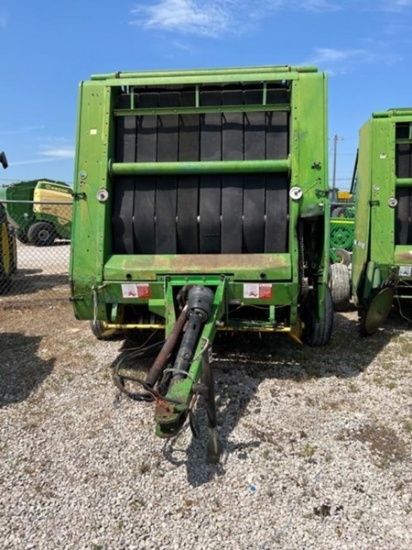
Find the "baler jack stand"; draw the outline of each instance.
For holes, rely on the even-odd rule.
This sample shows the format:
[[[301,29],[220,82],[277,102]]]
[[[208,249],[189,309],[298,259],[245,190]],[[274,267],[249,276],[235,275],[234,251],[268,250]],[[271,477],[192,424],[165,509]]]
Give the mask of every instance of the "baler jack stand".
[[[219,463],[221,449],[218,439],[215,394],[214,377],[213,368],[209,359],[209,347],[203,351],[202,358],[202,368],[203,394],[208,421],[208,435],[207,458],[207,462],[214,464]]]

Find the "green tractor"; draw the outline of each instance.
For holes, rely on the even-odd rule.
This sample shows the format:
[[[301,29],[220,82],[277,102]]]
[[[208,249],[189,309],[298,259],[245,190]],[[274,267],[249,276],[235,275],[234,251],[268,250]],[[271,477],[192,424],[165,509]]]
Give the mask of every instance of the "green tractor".
[[[164,341],[141,350],[139,354],[156,351],[157,356],[145,379],[131,379],[118,365],[112,373],[117,388],[136,400],[155,401],[156,435],[172,437],[184,426],[197,394],[204,396],[209,423],[209,460],[219,460],[212,368],[208,357],[216,331],[246,331],[288,334],[313,346],[323,346],[329,343],[333,325],[333,310],[329,282],[329,226],[330,212],[328,182],[327,91],[325,74],[311,67],[272,66],[266,67],[157,72],[132,72],[97,75],[80,85],[78,125],[76,151],[70,276],[75,317],[90,322],[97,337],[112,336],[115,331],[150,333],[156,329],[164,332]],[[131,391],[130,382],[139,384],[141,391]]]
[[[374,333],[383,323],[392,309],[393,304],[401,305],[412,301],[412,109],[391,109],[384,112],[376,112],[360,129],[356,185],[356,204],[354,246],[352,268],[352,292],[355,305],[359,308],[360,318],[360,333],[366,336]]]
[[[3,203],[7,211],[9,222],[14,229],[18,240],[22,243],[37,246],[52,246],[56,239],[70,239],[71,233],[71,217],[72,189],[67,183],[46,179],[17,182],[0,188],[0,199]]]

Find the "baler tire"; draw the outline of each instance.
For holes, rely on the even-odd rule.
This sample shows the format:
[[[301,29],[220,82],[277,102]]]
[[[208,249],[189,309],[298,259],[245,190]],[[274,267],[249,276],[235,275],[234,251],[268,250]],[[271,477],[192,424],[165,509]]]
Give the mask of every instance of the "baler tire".
[[[350,276],[348,267],[342,263],[335,263],[330,265],[330,285],[331,293],[334,309],[336,311],[345,311],[349,308],[351,292]]]
[[[119,332],[115,329],[109,329],[105,327],[105,323],[99,319],[94,321],[90,321],[90,328],[93,334],[97,340],[104,341],[109,341],[116,340],[119,336]]]
[[[41,222],[35,222],[28,230],[27,234],[29,243],[35,246],[49,246],[53,245],[56,237],[57,233],[55,229],[51,223],[45,222],[39,221]]]
[[[335,262],[337,263],[344,264],[342,265],[348,266],[350,265],[352,261],[352,257],[350,252],[344,249],[343,249],[338,248],[333,251],[335,256],[339,258],[339,262]]]
[[[331,292],[329,287],[326,287],[325,291],[324,314],[324,318],[322,321],[317,318],[313,310],[313,307],[308,307],[306,311],[305,325],[302,338],[310,347],[319,347],[324,346],[329,343],[332,334],[334,314],[332,297]]]

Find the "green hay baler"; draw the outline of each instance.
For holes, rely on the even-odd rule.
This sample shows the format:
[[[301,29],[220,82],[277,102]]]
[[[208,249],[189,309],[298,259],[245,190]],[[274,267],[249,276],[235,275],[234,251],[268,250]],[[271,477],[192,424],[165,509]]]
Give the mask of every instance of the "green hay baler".
[[[143,391],[131,395],[126,388],[127,378],[116,371],[114,377],[118,388],[138,400],[155,400],[156,434],[165,437],[176,435],[187,419],[195,393],[204,395],[210,430],[210,459],[218,459],[212,371],[207,355],[217,330],[287,333],[315,346],[327,345],[332,331],[333,311],[328,281],[329,253],[329,212],[327,148],[327,92],[325,75],[314,68],[268,67],[95,75],[80,86],[76,155],[71,260],[72,301],[77,319],[90,320],[96,334],[104,336],[104,332],[164,329],[165,340],[145,380],[139,380]]]
[[[355,231],[352,270],[352,291],[355,304],[360,308],[360,331],[362,335],[369,335],[376,331],[386,319],[394,302],[400,304],[412,299],[412,109],[392,109],[385,112],[372,113],[372,118],[365,123],[360,130],[356,185]]]

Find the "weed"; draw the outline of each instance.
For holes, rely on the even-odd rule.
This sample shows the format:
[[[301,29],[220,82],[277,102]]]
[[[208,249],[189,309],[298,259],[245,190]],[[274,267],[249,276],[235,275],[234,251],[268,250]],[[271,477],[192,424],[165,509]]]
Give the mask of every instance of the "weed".
[[[313,456],[315,453],[317,448],[310,443],[309,442],[304,445],[303,452],[302,451],[303,456],[308,458]]]

